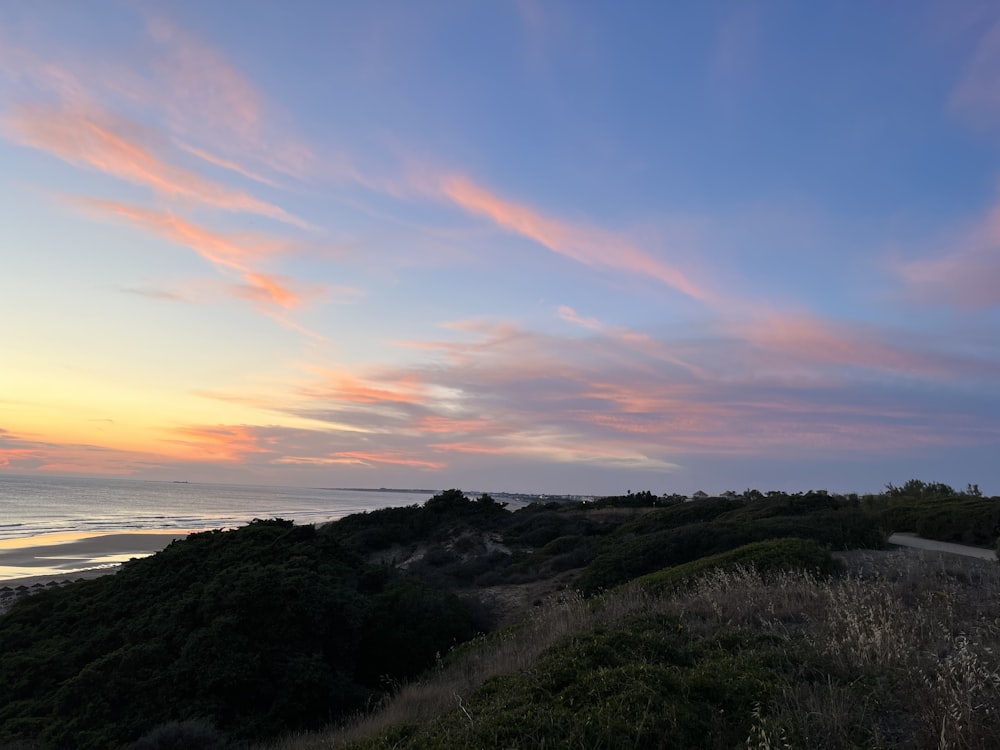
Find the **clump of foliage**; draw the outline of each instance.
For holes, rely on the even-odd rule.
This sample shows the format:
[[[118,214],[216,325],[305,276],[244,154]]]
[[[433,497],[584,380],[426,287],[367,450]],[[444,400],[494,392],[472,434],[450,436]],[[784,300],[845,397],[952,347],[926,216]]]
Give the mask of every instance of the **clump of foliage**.
[[[765,575],[778,571],[798,569],[822,576],[833,575],[842,571],[844,565],[835,559],[827,548],[811,540],[792,538],[784,538],[752,543],[715,555],[708,556],[635,579],[634,583],[656,591],[669,589],[692,581],[711,570],[724,570],[739,567],[752,567],[761,574]]]
[[[600,497],[587,504],[594,508],[633,508],[666,507],[683,503],[686,498],[681,495],[674,494],[657,496],[646,490],[635,493],[629,492],[625,495]]]
[[[234,739],[263,738],[294,729],[316,728],[364,706],[372,697],[373,674],[399,680],[432,663],[436,654],[473,635],[469,608],[450,593],[395,580],[390,570],[372,568],[325,530],[279,520],[255,521],[237,530],[204,532],[176,542],[154,556],[129,563],[117,574],[47,591],[20,602],[0,620],[0,742],[34,738],[44,747],[109,748],[131,742],[160,724],[204,718]],[[384,629],[405,622],[410,641],[402,642],[384,636]]]
[[[831,747],[926,745],[947,734],[949,746],[988,747],[1000,724],[966,716],[968,705],[986,706],[1000,717],[1000,668],[993,651],[1000,585],[965,573],[953,580],[894,580],[824,579],[838,568],[830,550],[880,548],[889,529],[991,544],[996,540],[996,499],[918,481],[871,497],[748,492],[687,502],[640,492],[589,503],[536,503],[512,513],[487,495],[474,500],[452,489],[421,505],[358,514],[318,529],[277,519],[189,537],[150,558],[129,563],[119,574],[44,592],[18,603],[0,622],[0,745],[27,742],[34,748],[170,747],[172,741],[248,743],[339,722],[369,706],[411,705],[420,709],[363,742],[362,747],[547,746],[651,747]],[[485,627],[480,613],[449,590],[538,581],[559,604],[537,598],[538,614],[514,629],[468,641]],[[878,718],[843,729],[822,722],[840,706],[860,707]],[[915,696],[915,710],[898,696]],[[424,722],[431,703],[438,718]]]
[[[686,504],[693,507],[689,517],[697,517],[699,503],[709,503],[702,512],[713,520],[679,524],[675,514],[683,518],[684,506],[658,511],[632,524],[626,524],[605,540],[598,554],[576,581],[577,589],[586,594],[593,594],[663,568],[679,565],[755,542],[792,537],[811,540],[834,549],[879,548],[884,544],[884,537],[876,518],[850,501],[820,495],[815,498],[776,495],[766,499],[733,506],[729,500],[696,501]]]
[[[489,681],[454,711],[433,722],[396,727],[378,738],[354,746],[362,748],[548,747],[650,748],[668,746],[676,747],[731,748],[740,745],[748,734],[753,703],[772,694],[778,683],[781,657],[766,637],[722,631],[707,639],[689,633],[676,618],[654,613],[634,616],[608,630],[597,630],[562,640],[545,652],[531,668]]]
[[[776,571],[766,576],[746,567],[705,571],[688,586],[661,590],[625,586],[595,600],[571,601],[554,606],[503,638],[486,638],[463,650],[455,664],[416,686],[358,730],[282,744],[281,750],[311,750],[332,746],[359,750],[456,747],[749,748],[800,747],[835,750],[863,747],[956,747],[992,750],[1000,729],[1000,643],[994,622],[1000,615],[1000,569],[984,561],[925,557],[918,553],[883,553],[854,563],[868,572],[822,579],[802,571]],[[426,705],[438,705],[437,718],[426,719]],[[461,679],[472,672],[487,675],[477,683]],[[524,651],[535,655],[526,661],[514,658]]]
[[[413,578],[405,578],[372,598],[371,607],[358,648],[359,652],[357,678],[363,684],[377,688],[382,680],[400,680],[414,677],[435,663],[444,651],[475,636],[478,631],[478,625],[470,608],[449,592],[433,588]]]
[[[476,500],[469,500],[461,490],[450,489],[432,497],[422,506],[415,505],[395,508],[386,508],[348,516],[331,525],[330,532],[346,547],[364,556],[376,551],[387,549],[395,545],[403,545],[430,540],[444,541],[460,532],[470,529],[494,529],[510,515],[504,510],[504,506],[486,493]]]
[[[994,547],[1000,537],[1000,497],[984,497],[977,485],[969,485],[965,491],[959,491],[943,483],[926,483],[919,480],[909,480],[901,488],[890,484],[882,495],[867,498],[867,503],[881,512],[884,524],[890,531],[913,532],[929,539],[987,547]]]

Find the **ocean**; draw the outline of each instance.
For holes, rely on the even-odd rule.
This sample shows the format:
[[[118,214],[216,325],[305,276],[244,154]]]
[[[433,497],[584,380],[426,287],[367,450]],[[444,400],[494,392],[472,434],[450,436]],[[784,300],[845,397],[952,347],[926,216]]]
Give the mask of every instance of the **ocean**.
[[[382,508],[421,504],[435,493],[430,491],[334,489],[146,481],[132,479],[45,477],[0,473],[0,540],[24,539],[50,534],[98,534],[137,531],[196,531],[241,526],[256,518],[282,517],[300,524],[326,522],[354,513]]]

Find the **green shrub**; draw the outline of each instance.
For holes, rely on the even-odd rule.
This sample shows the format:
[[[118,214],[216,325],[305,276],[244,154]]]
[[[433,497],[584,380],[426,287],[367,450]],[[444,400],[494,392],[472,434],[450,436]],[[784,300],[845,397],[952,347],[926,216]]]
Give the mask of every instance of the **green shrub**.
[[[434,664],[435,660],[455,645],[474,637],[478,632],[471,608],[452,593],[432,588],[415,579],[409,578],[397,583],[373,599],[371,611],[365,623],[359,649],[357,681],[375,688],[383,680],[397,681],[415,676]]]
[[[157,555],[130,562],[119,573],[30,596],[0,618],[0,743],[31,738],[44,747],[105,748],[122,746],[158,726],[195,716],[205,717],[229,737],[239,741],[263,739],[293,730],[316,728],[362,708],[373,697],[371,686],[356,682],[355,675],[405,678],[432,662],[436,652],[476,633],[469,611],[453,595],[413,582],[392,585],[389,571],[368,567],[331,534],[278,519],[254,522],[237,530],[204,532],[173,543]]]
[[[738,566],[753,567],[764,574],[777,570],[800,569],[823,575],[831,575],[840,571],[842,566],[825,547],[813,541],[794,538],[782,538],[753,543],[640,577],[634,583],[657,591],[683,584],[710,570],[730,568]]]
[[[650,512],[623,524],[616,532],[616,537],[627,537],[631,535],[651,533],[655,531],[671,529],[694,523],[711,521],[743,505],[743,501],[723,498],[707,498],[693,501],[672,504],[666,508]]]
[[[545,651],[532,668],[490,680],[469,697],[458,697],[459,706],[450,714],[424,724],[396,726],[377,737],[350,745],[354,748],[405,748],[440,749],[484,747],[557,748],[727,748],[742,747],[750,729],[753,705],[777,692],[782,680],[777,664],[783,659],[778,642],[752,633],[723,631],[705,639],[688,633],[677,619],[651,614],[630,618],[612,629],[591,631],[562,641]]]
[[[856,507],[844,507],[834,510],[824,509],[808,515],[762,517],[742,522],[722,521],[702,522],[624,539],[615,537],[606,542],[599,554],[585,569],[575,584],[579,591],[589,595],[613,587],[642,575],[733,549],[753,542],[790,537],[813,540],[834,549],[881,548],[884,544],[884,536],[880,526],[870,515]]]

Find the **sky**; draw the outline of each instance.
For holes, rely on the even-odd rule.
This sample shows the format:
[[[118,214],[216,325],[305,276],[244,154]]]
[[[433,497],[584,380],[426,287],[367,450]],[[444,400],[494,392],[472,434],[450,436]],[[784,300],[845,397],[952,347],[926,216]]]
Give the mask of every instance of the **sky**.
[[[766,489],[869,492],[916,477],[1000,494],[1000,7],[990,1],[613,3],[570,0],[227,2],[96,0],[85,3],[0,3],[0,471],[302,486],[459,488],[497,491],[588,494]]]

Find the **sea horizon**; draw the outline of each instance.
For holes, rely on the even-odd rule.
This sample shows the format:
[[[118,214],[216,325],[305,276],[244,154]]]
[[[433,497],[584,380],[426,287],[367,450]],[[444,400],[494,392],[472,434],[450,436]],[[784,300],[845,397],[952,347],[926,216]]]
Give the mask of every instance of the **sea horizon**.
[[[56,533],[84,533],[88,532],[202,530],[240,526],[256,518],[282,517],[300,523],[323,523],[354,513],[423,502],[440,490],[409,488],[357,488],[313,487],[77,476],[43,476],[0,472],[0,539],[27,538]]]
[[[299,524],[327,524],[349,514],[423,503],[438,491],[418,489],[299,487],[81,476],[46,476],[0,473],[0,581],[33,576],[60,577],[76,571],[111,568],[129,559],[154,553],[174,539],[196,532],[242,526],[257,518],[283,518]]]

